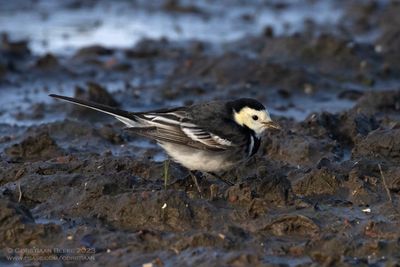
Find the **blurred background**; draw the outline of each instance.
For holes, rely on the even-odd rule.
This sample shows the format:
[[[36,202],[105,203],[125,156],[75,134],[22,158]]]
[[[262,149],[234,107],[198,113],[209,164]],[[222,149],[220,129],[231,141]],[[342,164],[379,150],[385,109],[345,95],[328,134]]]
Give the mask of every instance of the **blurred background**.
[[[34,54],[54,53],[67,55],[72,53],[83,46],[96,45],[118,48],[130,48],[144,38],[153,39],[165,38],[172,41],[181,41],[196,40],[220,44],[225,42],[234,41],[244,37],[260,34],[267,26],[278,35],[286,35],[301,31],[307,26],[307,22],[328,25],[336,24],[343,14],[335,1],[270,1],[244,1],[236,0],[226,3],[219,1],[187,1],[183,0],[151,1],[55,1],[38,0],[32,1],[18,0],[2,2],[1,12],[0,31],[10,34],[13,39],[29,40],[29,47]]]
[[[72,95],[77,86],[84,87],[87,82],[99,82],[125,106],[139,109],[157,107],[163,105],[178,105],[196,100],[252,95],[267,103],[274,114],[301,120],[316,111],[337,112],[353,106],[355,100],[367,90],[380,90],[391,89],[397,86],[397,79],[392,70],[397,68],[397,36],[395,11],[399,8],[395,1],[265,1],[260,0],[246,1],[237,0],[226,2],[208,0],[200,1],[169,0],[161,1],[28,1],[19,0],[15,1],[3,1],[0,8],[1,64],[0,119],[4,122],[20,125],[52,120],[57,112],[44,112],[36,122],[24,115],[33,104],[49,103],[48,92]]]

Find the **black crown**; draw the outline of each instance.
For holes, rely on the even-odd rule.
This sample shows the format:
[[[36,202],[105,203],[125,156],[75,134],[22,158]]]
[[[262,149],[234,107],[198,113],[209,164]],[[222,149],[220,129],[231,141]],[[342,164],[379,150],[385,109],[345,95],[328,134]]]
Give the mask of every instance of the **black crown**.
[[[234,109],[236,112],[240,112],[240,110],[246,107],[248,107],[257,110],[265,110],[265,109],[264,105],[257,101],[257,100],[249,98],[242,98],[228,102],[228,104],[227,104],[230,109]]]

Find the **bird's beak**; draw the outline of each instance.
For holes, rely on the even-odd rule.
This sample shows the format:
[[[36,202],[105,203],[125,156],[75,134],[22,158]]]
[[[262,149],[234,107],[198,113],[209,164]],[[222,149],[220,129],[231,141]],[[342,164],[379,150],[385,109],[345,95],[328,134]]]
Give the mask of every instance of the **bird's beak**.
[[[266,128],[271,129],[273,129],[280,130],[281,128],[279,124],[273,121],[270,121],[262,123],[264,124]]]

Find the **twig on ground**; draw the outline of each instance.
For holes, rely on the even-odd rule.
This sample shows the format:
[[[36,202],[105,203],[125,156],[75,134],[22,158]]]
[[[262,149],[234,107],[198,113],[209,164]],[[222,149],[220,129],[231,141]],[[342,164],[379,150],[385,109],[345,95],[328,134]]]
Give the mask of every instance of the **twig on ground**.
[[[167,190],[168,183],[169,177],[169,166],[170,162],[171,161],[167,160],[165,161],[164,162],[164,189]]]
[[[19,180],[17,184],[19,194],[18,201],[18,203],[20,203],[22,198],[22,195],[21,184]]]
[[[381,166],[380,162],[378,165],[382,179],[384,187],[386,191],[388,198],[389,201],[392,202],[392,199],[390,191],[387,185],[386,180],[381,167]]]

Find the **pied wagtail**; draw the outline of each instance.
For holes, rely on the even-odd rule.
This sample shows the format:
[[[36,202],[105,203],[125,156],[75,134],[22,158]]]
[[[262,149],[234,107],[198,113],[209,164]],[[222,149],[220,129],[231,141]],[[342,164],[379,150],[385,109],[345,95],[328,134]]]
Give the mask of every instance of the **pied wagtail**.
[[[162,109],[143,112],[130,112],[84,100],[53,94],[49,96],[111,115],[122,122],[136,134],[153,139],[164,149],[171,158],[190,170],[197,187],[199,188],[196,177],[193,177],[192,171],[207,172],[221,179],[216,173],[227,171],[248,159],[256,153],[260,145],[261,137],[266,129],[278,129],[279,125],[272,121],[269,113],[263,105],[255,99],[243,98],[231,101],[216,101],[168,109]]]

